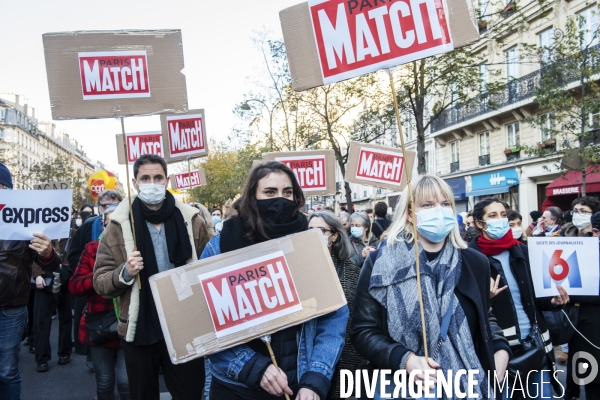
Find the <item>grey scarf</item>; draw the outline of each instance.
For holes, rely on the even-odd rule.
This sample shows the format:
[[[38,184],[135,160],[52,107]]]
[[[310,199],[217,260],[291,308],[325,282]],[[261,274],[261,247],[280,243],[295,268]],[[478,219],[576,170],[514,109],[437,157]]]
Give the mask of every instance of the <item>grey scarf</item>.
[[[413,243],[400,241],[391,246],[382,246],[381,255],[374,264],[369,290],[371,296],[387,309],[388,330],[392,339],[406,348],[411,349],[417,356],[424,356],[421,321],[416,279],[416,264]],[[433,357],[440,339],[441,321],[449,306],[461,273],[461,251],[447,242],[437,258],[429,263],[423,248],[419,246],[422,291],[426,324],[429,356]],[[440,365],[446,379],[448,370],[453,371],[452,382],[456,371],[463,369],[477,369],[481,372],[475,377],[480,386],[475,386],[475,393],[484,398],[488,398],[487,377],[476,354],[467,320],[459,301],[455,297],[447,338],[440,346],[435,359]],[[462,375],[460,385],[463,392],[468,390],[467,375]]]

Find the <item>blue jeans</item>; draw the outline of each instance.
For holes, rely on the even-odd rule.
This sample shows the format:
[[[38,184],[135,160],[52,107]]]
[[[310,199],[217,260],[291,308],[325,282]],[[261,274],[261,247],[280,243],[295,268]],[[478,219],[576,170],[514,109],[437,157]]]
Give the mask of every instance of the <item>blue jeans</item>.
[[[21,392],[21,379],[18,367],[21,338],[25,327],[27,323],[27,309],[25,305],[20,307],[0,310],[0,399],[7,400],[19,400]]]
[[[111,348],[100,345],[89,346],[89,348],[94,366],[97,390],[97,400],[115,400],[114,391],[116,381],[117,390],[121,400],[127,400],[130,398],[129,389],[129,384],[125,364],[124,351],[120,349]]]

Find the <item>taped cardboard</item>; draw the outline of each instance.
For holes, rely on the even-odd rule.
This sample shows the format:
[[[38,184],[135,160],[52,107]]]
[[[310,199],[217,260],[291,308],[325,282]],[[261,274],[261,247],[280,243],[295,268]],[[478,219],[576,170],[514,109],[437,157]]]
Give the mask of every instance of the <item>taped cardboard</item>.
[[[311,0],[280,11],[280,18],[294,91],[300,91],[348,79],[379,70],[392,67],[453,50],[475,42],[480,39],[474,11],[469,0],[427,0],[416,2],[405,0],[390,2],[367,2],[340,0]]]
[[[48,33],[43,35],[43,40],[52,116],[56,120],[123,117],[139,115],[149,115],[167,112],[175,113],[187,111],[187,101],[186,79],[182,72],[184,66],[181,30],[122,30],[120,31],[83,31]]]
[[[399,191],[404,189],[407,183],[407,176],[411,176],[415,158],[417,153],[413,151],[406,151],[406,160],[405,160],[401,149],[353,141],[350,143],[348,161],[346,173],[346,179],[348,182],[390,189]]]
[[[193,170],[174,174],[170,175],[171,188],[175,190],[181,190],[190,189],[189,179],[191,174],[192,188],[200,187],[201,186],[206,185],[206,174],[203,168]]]
[[[205,113],[203,109],[196,109],[180,114],[165,114],[161,115],[161,128],[165,145],[165,158],[168,163],[209,156],[208,143],[206,134]]]
[[[127,151],[128,150],[127,162],[125,155],[125,149],[123,141],[123,135],[121,134],[116,135],[116,141],[118,161],[119,164],[123,165],[127,163],[132,165],[142,154],[154,154],[159,156],[164,159],[164,144],[161,132],[139,132],[135,133],[127,133],[128,143]]]
[[[247,342],[266,334],[270,334],[290,326],[295,326],[316,317],[335,311],[347,303],[329,253],[323,242],[321,231],[312,230],[269,241],[195,262],[185,266],[150,276],[150,283],[171,361],[178,364]],[[279,315],[269,314],[266,322],[256,321],[261,315],[252,315],[248,313],[243,317],[234,320],[233,313],[219,315],[226,320],[224,327],[246,324],[242,329],[217,334],[217,329],[213,323],[213,316],[218,323],[219,316],[210,308],[203,289],[212,281],[219,294],[224,294],[224,287],[209,277],[218,275],[239,264],[252,264],[252,260],[266,258],[279,254],[284,254],[298,299],[294,304],[295,310]],[[281,285],[281,291],[284,301],[276,300],[279,295],[271,293],[269,300],[287,304],[289,299],[285,288]],[[231,279],[223,278],[235,286],[241,282],[234,272]],[[250,295],[246,295],[257,313],[255,298]],[[242,276],[250,282],[257,282],[245,272]],[[236,303],[235,310],[239,318],[242,314]],[[283,271],[272,265],[277,273]],[[261,274],[260,265],[255,275]],[[237,296],[232,292],[234,302]],[[262,292],[257,295],[264,299]],[[270,283],[279,284],[273,279]],[[203,278],[204,286],[199,282]],[[267,284],[258,284],[270,288]]]
[[[283,163],[290,167],[296,176],[301,187],[307,196],[324,195],[336,195],[335,174],[335,155],[333,150],[305,150],[307,151],[287,152],[275,152],[263,154],[263,161],[278,161]]]

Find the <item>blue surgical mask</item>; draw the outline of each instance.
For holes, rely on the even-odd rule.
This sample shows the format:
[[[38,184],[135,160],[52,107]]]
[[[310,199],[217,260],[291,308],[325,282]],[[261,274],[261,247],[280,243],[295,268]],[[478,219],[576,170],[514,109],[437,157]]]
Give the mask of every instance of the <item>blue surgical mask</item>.
[[[362,227],[351,227],[350,232],[353,237],[357,239],[361,239],[364,234],[364,228]]]
[[[492,239],[496,240],[500,239],[505,236],[510,228],[508,218],[500,218],[498,219],[492,219],[485,221],[488,227],[485,231]]]
[[[221,222],[221,218],[218,216],[212,216],[212,220],[214,225],[219,224],[217,223]]]
[[[429,209],[423,209],[416,213],[417,221],[417,229],[422,236],[432,243],[439,243],[444,240],[456,225],[456,217],[451,207],[445,207],[437,206]]]

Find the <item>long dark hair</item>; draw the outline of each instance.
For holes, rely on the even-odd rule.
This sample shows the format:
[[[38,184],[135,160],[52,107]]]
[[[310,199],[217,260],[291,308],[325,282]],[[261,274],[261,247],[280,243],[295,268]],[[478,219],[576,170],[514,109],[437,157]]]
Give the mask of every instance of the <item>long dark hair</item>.
[[[344,261],[352,256],[351,249],[351,245],[346,231],[340,221],[332,212],[326,211],[319,211],[310,215],[308,219],[309,223],[313,218],[322,218],[326,224],[330,227],[331,235],[338,233],[338,238],[331,244],[332,252],[340,261]]]
[[[302,190],[293,172],[285,165],[276,161],[268,161],[254,167],[251,171],[245,183],[241,196],[233,205],[242,221],[246,231],[245,236],[253,242],[260,236],[269,239],[268,235],[265,228],[265,223],[260,215],[257,204],[256,192],[260,180],[272,173],[284,173],[290,178],[293,190],[293,200],[296,206],[296,212],[304,208],[305,204],[305,198]]]
[[[485,209],[491,204],[495,203],[499,203],[503,205],[506,211],[508,212],[509,208],[508,204],[496,197],[491,197],[482,200],[475,204],[473,210],[473,216],[474,222],[483,222],[483,217],[485,213]],[[483,231],[478,227],[476,223],[474,223],[474,227],[477,232]]]

